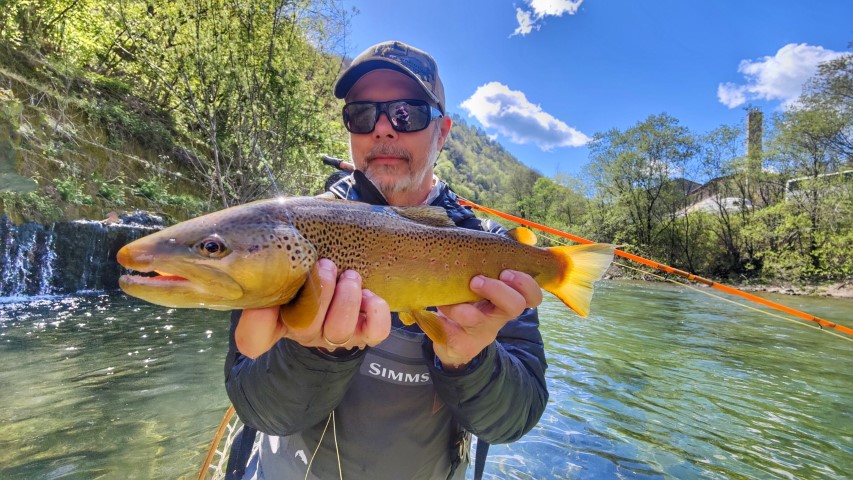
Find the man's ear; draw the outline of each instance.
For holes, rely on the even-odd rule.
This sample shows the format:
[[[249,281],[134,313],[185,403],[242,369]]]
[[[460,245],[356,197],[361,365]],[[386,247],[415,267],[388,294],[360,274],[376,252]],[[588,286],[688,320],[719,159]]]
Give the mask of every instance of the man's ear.
[[[441,150],[449,136],[452,125],[452,119],[448,116],[444,116],[438,120],[439,130],[438,146],[437,150]]]

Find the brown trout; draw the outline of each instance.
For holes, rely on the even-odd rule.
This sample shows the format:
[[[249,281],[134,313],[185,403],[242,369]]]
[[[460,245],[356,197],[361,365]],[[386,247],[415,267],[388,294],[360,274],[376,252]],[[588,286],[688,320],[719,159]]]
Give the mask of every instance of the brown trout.
[[[469,288],[470,279],[479,274],[495,278],[506,268],[530,274],[542,288],[556,296],[582,317],[588,314],[594,284],[612,262],[614,247],[603,244],[545,248],[534,247],[535,238],[529,230],[517,228],[515,238],[456,227],[443,208],[430,206],[408,207],[373,206],[349,201],[298,197],[259,201],[222,210],[178,224],[127,244],[116,256],[122,267],[139,272],[157,272],[157,276],[122,275],[119,286],[128,294],[159,305],[181,308],[237,309],[296,304],[308,289],[311,268],[319,258],[330,258],[340,270],[353,269],[362,274],[364,287],[383,297],[406,325],[415,322],[437,343],[445,339],[438,319],[425,308],[480,300]],[[288,324],[297,327],[300,320],[309,322],[313,312],[304,319],[283,317]]]

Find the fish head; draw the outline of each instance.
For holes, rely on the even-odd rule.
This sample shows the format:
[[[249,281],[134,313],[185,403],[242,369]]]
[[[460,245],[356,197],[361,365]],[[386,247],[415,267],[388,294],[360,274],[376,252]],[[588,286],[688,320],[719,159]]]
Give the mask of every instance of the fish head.
[[[295,295],[304,282],[308,272],[316,261],[316,250],[293,226],[283,222],[276,222],[265,216],[252,215],[251,210],[235,207],[181,223],[137,240],[123,247],[117,254],[117,261],[127,269],[139,272],[154,272],[154,277],[134,274],[123,275],[119,281],[120,287],[128,294],[159,305],[180,308],[206,308],[219,310],[266,307],[285,303]]]

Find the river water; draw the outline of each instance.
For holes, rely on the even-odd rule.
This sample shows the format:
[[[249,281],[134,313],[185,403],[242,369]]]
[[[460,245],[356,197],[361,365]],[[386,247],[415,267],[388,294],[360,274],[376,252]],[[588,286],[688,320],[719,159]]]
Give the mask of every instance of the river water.
[[[712,479],[843,479],[853,468],[853,342],[795,322],[775,318],[678,286],[623,282],[599,282],[590,319],[580,319],[548,295],[540,311],[548,355],[549,406],[538,426],[518,443],[492,446],[486,469],[486,478],[543,479],[637,478]],[[224,391],[222,366],[227,344],[228,319],[226,313],[195,310],[174,310],[145,304],[120,294],[93,294],[81,296],[10,301],[0,304],[0,479],[195,478],[213,433],[228,404]],[[771,299],[840,323],[853,326],[853,300],[776,296]]]

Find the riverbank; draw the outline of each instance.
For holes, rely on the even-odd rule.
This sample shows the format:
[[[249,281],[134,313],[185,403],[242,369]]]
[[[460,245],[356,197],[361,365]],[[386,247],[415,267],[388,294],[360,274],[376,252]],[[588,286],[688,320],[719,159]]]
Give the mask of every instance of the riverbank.
[[[845,281],[803,285],[786,283],[782,284],[748,283],[739,283],[709,279],[746,292],[763,292],[790,295],[796,295],[841,298],[853,298],[853,279]],[[614,263],[608,270],[604,278],[613,279],[638,280],[652,282],[663,282],[668,280],[664,273],[650,273],[632,269],[628,270]],[[690,282],[680,277],[672,276],[668,278],[674,279],[680,283],[690,283],[697,286],[704,286],[699,283]]]
[[[760,292],[777,293],[791,295],[799,295],[818,296],[840,298],[853,298],[853,281],[826,284],[808,285],[785,285],[781,286],[775,285],[734,285],[735,287],[748,292]]]

